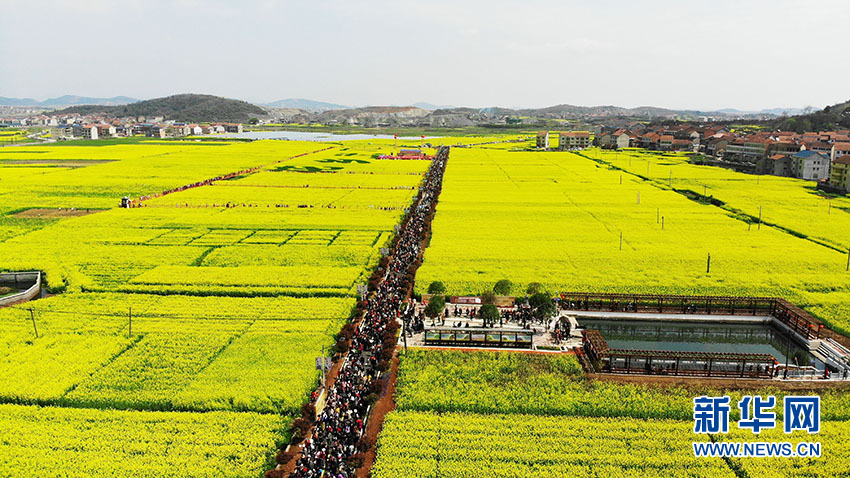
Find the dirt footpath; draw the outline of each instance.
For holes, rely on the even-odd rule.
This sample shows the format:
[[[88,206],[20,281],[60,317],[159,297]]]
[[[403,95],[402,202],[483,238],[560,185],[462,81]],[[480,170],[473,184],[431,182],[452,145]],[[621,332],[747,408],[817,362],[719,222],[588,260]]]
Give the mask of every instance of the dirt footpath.
[[[376,460],[376,456],[377,438],[382,428],[386,415],[395,408],[395,395],[399,364],[399,360],[398,353],[400,348],[396,346],[396,352],[393,357],[390,372],[383,380],[390,382],[385,387],[383,392],[373,407],[367,425],[365,436],[368,441],[374,445],[368,451],[363,454],[364,458],[364,463],[357,471],[357,478],[368,478],[372,467]]]
[[[101,209],[90,209],[44,208],[33,208],[13,214],[12,217],[23,218],[53,218],[76,217],[92,214],[102,211]]]

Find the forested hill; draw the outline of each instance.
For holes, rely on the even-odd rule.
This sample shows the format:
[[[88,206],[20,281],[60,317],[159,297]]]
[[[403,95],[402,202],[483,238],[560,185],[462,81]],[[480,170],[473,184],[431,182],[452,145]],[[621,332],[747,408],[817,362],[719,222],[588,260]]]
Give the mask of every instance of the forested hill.
[[[180,94],[167,97],[153,99],[125,105],[111,106],[87,105],[74,106],[54,112],[53,114],[64,114],[77,113],[83,115],[103,113],[107,116],[119,118],[126,117],[149,117],[160,116],[171,120],[193,122],[246,122],[252,117],[262,116],[267,114],[265,110],[255,105],[242,101],[209,95],[191,94]]]
[[[850,129],[850,99],[848,101],[834,105],[825,107],[823,110],[808,114],[802,115],[798,115],[780,119],[775,122],[775,127],[787,131],[795,131],[800,133],[808,131],[821,131],[839,129]]]

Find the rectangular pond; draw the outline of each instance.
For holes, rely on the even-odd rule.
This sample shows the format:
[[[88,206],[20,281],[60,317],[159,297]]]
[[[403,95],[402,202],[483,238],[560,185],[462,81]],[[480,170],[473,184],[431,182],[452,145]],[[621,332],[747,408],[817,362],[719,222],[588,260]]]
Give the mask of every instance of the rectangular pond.
[[[787,356],[790,366],[813,366],[818,370],[823,371],[825,364],[816,358],[782,332],[769,323],[678,322],[659,320],[627,320],[584,318],[578,318],[578,324],[587,330],[598,330],[611,349],[687,352],[727,353],[752,354],[771,354],[781,365],[785,365]]]

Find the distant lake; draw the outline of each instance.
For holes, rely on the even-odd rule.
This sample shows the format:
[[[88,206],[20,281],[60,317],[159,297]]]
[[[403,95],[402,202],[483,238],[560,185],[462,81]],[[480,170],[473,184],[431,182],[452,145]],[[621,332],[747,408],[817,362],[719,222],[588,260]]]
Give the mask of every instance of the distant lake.
[[[259,131],[255,132],[229,133],[215,135],[218,137],[235,138],[256,139],[270,139],[300,141],[319,141],[323,142],[351,140],[390,139],[394,139],[394,135],[383,134],[379,135],[369,134],[339,134],[316,132],[278,131]],[[420,136],[399,136],[399,140],[420,140]],[[426,139],[436,138],[426,136]]]

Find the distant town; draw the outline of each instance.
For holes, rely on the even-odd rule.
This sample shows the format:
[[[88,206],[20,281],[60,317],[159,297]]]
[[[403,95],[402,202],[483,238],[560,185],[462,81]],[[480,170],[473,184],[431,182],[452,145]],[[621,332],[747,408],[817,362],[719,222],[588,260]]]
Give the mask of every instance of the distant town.
[[[783,131],[734,132],[717,125],[698,126],[687,124],[672,126],[648,126],[635,122],[628,128],[613,129],[598,127],[591,142],[591,132],[554,132],[544,131],[537,133],[536,146],[542,150],[573,150],[596,146],[606,149],[640,148],[658,151],[680,151],[701,153],[707,164],[726,167],[753,174],[781,176],[816,181],[819,188],[831,193],[844,194],[850,192],[850,130],[827,131],[798,133]],[[556,147],[553,136],[558,135]]]

